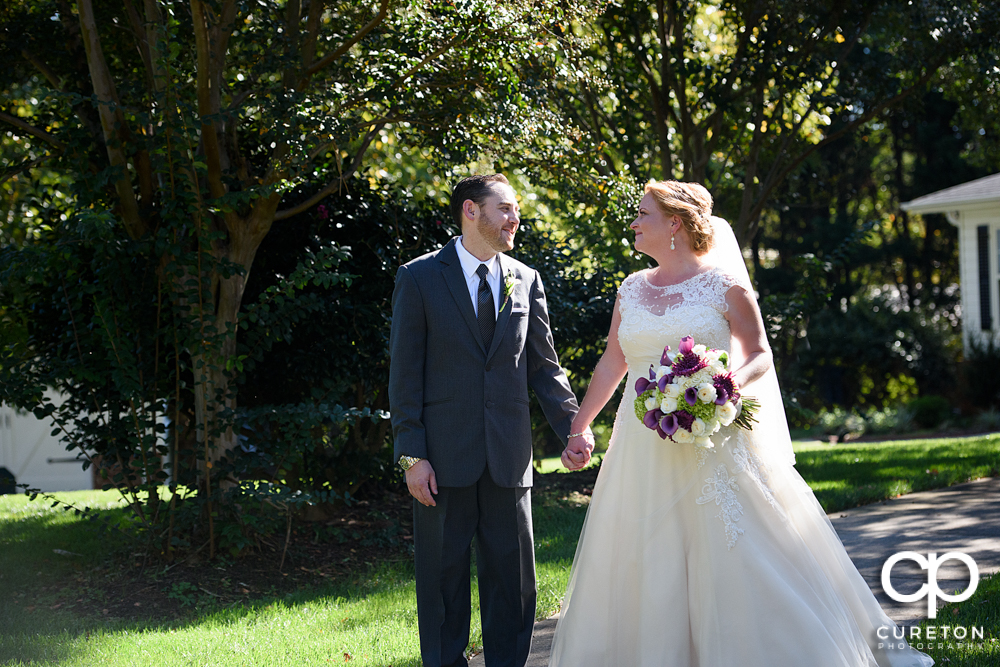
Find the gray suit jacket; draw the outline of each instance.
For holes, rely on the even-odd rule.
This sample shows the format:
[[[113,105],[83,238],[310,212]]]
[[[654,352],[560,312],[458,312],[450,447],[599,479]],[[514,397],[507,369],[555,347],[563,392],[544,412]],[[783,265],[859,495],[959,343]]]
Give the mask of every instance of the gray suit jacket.
[[[546,417],[558,436],[565,442],[578,405],[554,351],[544,292],[538,272],[503,254],[498,255],[502,276],[513,275],[519,282],[503,303],[490,350],[485,348],[453,238],[443,249],[424,255],[398,268],[392,302],[393,312],[390,345],[389,397],[396,458],[405,455],[429,459],[440,486],[469,486],[478,480],[487,464],[494,482],[506,488],[532,485],[532,454],[528,388],[533,389]]]

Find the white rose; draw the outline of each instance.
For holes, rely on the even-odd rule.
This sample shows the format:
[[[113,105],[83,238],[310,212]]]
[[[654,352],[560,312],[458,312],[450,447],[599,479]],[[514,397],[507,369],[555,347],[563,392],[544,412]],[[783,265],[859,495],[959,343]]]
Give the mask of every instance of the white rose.
[[[717,419],[712,419],[706,422],[706,433],[710,435],[716,433],[720,429],[721,425]]]
[[[721,374],[725,371],[725,367],[720,361],[714,361],[708,366],[713,376]]]
[[[645,401],[645,406],[647,411],[652,410],[656,408],[658,404],[655,396],[649,396]]]
[[[692,435],[697,436],[702,436],[706,434],[706,425],[704,421],[700,418],[696,418],[693,422],[691,427],[691,431]]]
[[[731,424],[738,414],[736,407],[730,402],[726,402],[725,404],[716,406],[716,418],[720,421],[723,426],[727,426]]]
[[[677,408],[677,398],[673,397],[665,396],[660,403],[660,407],[661,411],[667,414],[674,412]]]
[[[672,436],[675,442],[682,443],[690,443],[694,441],[694,436],[688,431],[682,428],[678,428],[674,435]]]
[[[670,373],[671,367],[660,365],[656,372],[656,380],[658,381],[664,376]]]
[[[679,386],[675,384],[667,384],[663,392],[666,397],[676,399],[680,396],[681,390]]]
[[[707,436],[699,436],[694,439],[694,444],[698,447],[706,449],[710,449],[714,448],[714,444],[711,439]]]
[[[717,397],[717,391],[713,384],[707,382],[698,385],[698,399],[705,403],[713,403]]]
[[[707,347],[702,344],[698,344],[693,347],[693,353],[700,355],[704,355],[707,351]]]

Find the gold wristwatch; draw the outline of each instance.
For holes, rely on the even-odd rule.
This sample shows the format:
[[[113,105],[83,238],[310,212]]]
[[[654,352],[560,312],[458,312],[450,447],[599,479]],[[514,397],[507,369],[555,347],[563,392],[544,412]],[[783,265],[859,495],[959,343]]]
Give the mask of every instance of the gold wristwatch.
[[[418,457],[412,457],[404,455],[399,458],[399,465],[401,469],[405,471],[410,469],[414,465],[418,462],[425,459]]]

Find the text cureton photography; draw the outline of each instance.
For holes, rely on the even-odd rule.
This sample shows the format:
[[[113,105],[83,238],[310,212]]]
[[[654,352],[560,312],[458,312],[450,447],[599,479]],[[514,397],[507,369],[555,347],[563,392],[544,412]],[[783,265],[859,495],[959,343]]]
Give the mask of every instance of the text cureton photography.
[[[985,634],[983,626],[955,626],[941,625],[939,626],[925,626],[896,627],[880,626],[876,631],[879,648],[892,649],[899,643],[900,647],[908,645],[919,650],[930,649],[960,648],[973,643],[982,643],[986,641]]]

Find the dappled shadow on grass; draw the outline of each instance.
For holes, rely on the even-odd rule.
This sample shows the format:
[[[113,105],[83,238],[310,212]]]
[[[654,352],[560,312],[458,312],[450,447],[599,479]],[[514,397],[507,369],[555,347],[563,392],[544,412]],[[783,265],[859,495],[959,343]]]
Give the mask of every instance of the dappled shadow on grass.
[[[875,445],[838,445],[822,449],[811,449],[797,453],[796,468],[807,483],[817,485],[816,496],[828,513],[887,499],[911,492],[940,488],[982,477],[1000,475],[1000,438],[979,439],[923,442],[914,444],[898,443]]]
[[[545,475],[537,475],[532,500],[536,563],[550,563],[571,563],[574,555],[593,489],[600,467],[595,466],[585,470],[571,473],[552,473]]]
[[[204,626],[247,625],[297,607],[331,609],[412,587],[413,576],[409,534],[410,503],[396,501],[377,506],[360,508],[346,521],[299,525],[293,535],[281,572],[277,569],[285,546],[283,533],[260,551],[239,559],[191,560],[170,565],[145,561],[136,544],[119,533],[94,531],[92,523],[79,521],[42,505],[19,511],[15,518],[0,512],[0,580],[6,592],[0,599],[0,663],[14,661],[56,664],[86,650],[80,640],[101,633],[166,633]],[[358,628],[339,620],[326,630],[332,635],[351,632]],[[387,611],[396,621],[410,624],[410,620],[397,618],[408,608],[401,604],[402,612]],[[403,655],[394,665],[420,664]],[[60,556],[52,551],[57,548],[76,555]]]
[[[392,500],[372,504],[348,521],[297,525],[282,572],[278,572],[284,535],[278,536],[262,552],[231,560],[195,561],[173,565],[143,562],[137,549],[125,541],[100,535],[78,521],[57,520],[48,511],[14,524],[1,524],[9,541],[0,560],[17,570],[16,589],[22,595],[11,604],[0,603],[0,663],[15,661],[54,664],[90,659],[94,635],[116,633],[112,641],[128,647],[139,637],[159,634],[161,642],[168,642],[170,633],[200,628],[216,637],[227,632],[239,634],[310,609],[331,619],[323,627],[332,645],[347,635],[371,637],[386,632],[386,620],[417,641],[410,528],[412,504],[402,493]],[[540,581],[541,594],[560,599],[565,585],[559,577],[568,572],[598,470],[538,477],[533,494],[537,559],[543,571],[550,564],[548,580]],[[395,652],[393,667],[421,664],[415,648]],[[27,564],[55,558],[60,567],[37,574]],[[365,616],[340,610],[370,604],[389,605]],[[53,547],[83,554],[63,561],[50,553]],[[474,610],[473,642],[480,635]],[[353,665],[365,662],[351,648]],[[86,550],[72,547],[88,542]]]

